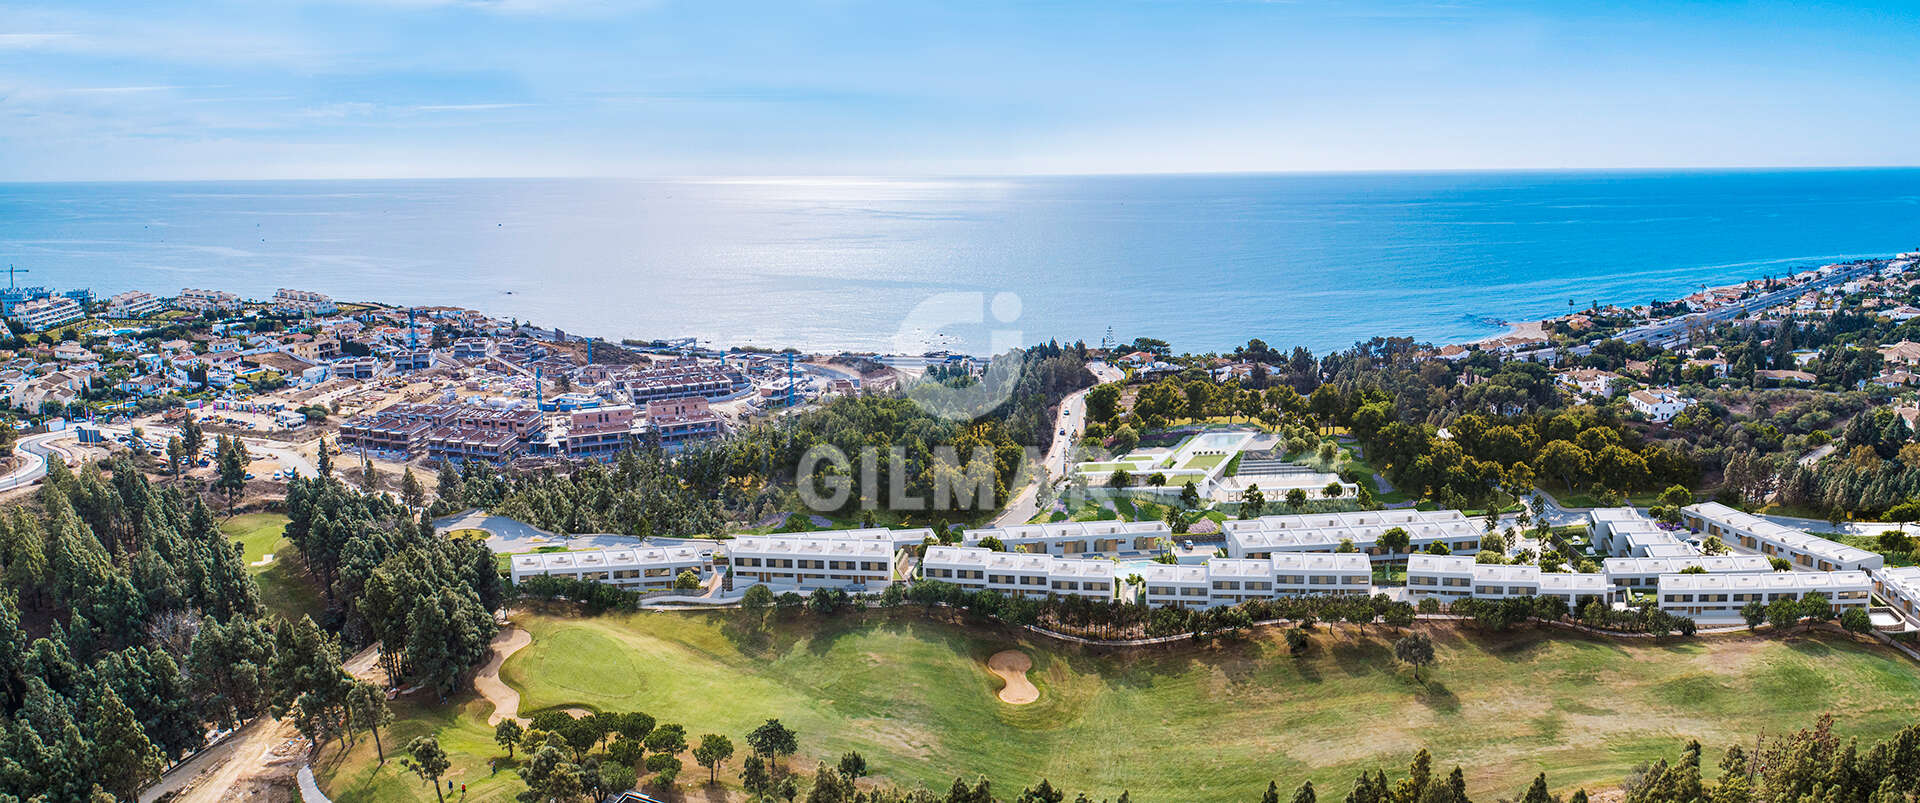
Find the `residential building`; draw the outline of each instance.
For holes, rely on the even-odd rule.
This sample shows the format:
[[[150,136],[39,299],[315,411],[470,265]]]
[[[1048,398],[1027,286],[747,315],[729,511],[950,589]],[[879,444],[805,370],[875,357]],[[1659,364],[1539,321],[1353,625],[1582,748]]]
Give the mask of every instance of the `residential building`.
[[[135,319],[144,318],[163,311],[165,306],[162,300],[149,293],[141,291],[128,291],[110,296],[107,306],[107,315],[112,318]]]
[[[1825,572],[1878,569],[1884,564],[1884,558],[1879,554],[1826,539],[1746,513],[1715,501],[1683,507],[1681,513],[1683,522],[1694,531],[1707,535],[1717,535],[1731,548],[1786,559],[1797,569]]]
[[[1115,563],[1109,560],[1057,558],[1050,555],[994,551],[979,547],[928,546],[921,563],[922,577],[952,584],[971,591],[991,591],[1010,596],[1037,597],[1056,595],[1111,599],[1115,592]]]
[[[1691,617],[1707,625],[1741,621],[1743,608],[1751,602],[1770,603],[1777,599],[1799,600],[1815,592],[1825,595],[1837,612],[1850,608],[1866,608],[1869,602],[1873,585],[1867,572],[1854,570],[1834,571],[1796,571],[1756,573],[1682,573],[1661,575],[1657,585],[1659,608],[1671,614]]]
[[[726,542],[724,547],[735,590],[754,584],[764,584],[775,590],[808,591],[819,588],[837,588],[853,592],[877,591],[894,581],[892,545],[881,541],[829,537],[817,534],[795,535],[741,536]]]
[[[964,545],[973,546],[990,537],[998,540],[1006,551],[1050,554],[1062,557],[1093,555],[1105,557],[1138,557],[1158,554],[1172,533],[1163,523],[1104,521],[1082,522],[1067,521],[1050,523],[1020,525],[1001,528],[984,528],[966,531],[962,538]]]
[[[338,306],[330,297],[321,293],[283,288],[276,291],[271,303],[272,309],[276,314],[306,317],[332,315],[338,313]]]
[[[1259,558],[1287,552],[1336,552],[1345,541],[1376,562],[1397,560],[1410,553],[1424,552],[1435,544],[1444,544],[1451,553],[1477,554],[1483,530],[1478,523],[1468,519],[1458,510],[1421,511],[1413,509],[1382,510],[1279,515],[1224,522],[1227,555],[1233,558]],[[1390,550],[1378,544],[1380,536],[1394,527],[1406,531],[1411,545],[1403,550]]]
[[[1882,567],[1871,572],[1875,592],[1886,602],[1888,606],[1904,619],[1910,627],[1920,628],[1920,566]]]
[[[628,446],[634,429],[634,410],[628,405],[607,406],[572,410],[551,415],[547,424],[547,437],[542,446],[544,452],[552,456],[576,459],[611,460]]]
[[[640,591],[670,590],[681,572],[690,571],[703,576],[707,574],[709,558],[701,549],[691,546],[667,547],[626,547],[575,551],[519,554],[511,557],[510,572],[512,582],[518,584],[537,575],[611,584],[624,589]]]
[[[1680,395],[1671,389],[1660,388],[1635,390],[1627,396],[1630,407],[1654,423],[1665,423],[1693,404],[1694,400]]]
[[[710,403],[703,397],[693,396],[651,401],[646,405],[646,420],[662,445],[671,451],[683,447],[686,443],[718,437],[722,432],[722,420],[710,408]]]
[[[1774,570],[1767,556],[1755,554],[1730,554],[1716,556],[1698,555],[1687,557],[1612,557],[1604,559],[1602,573],[1613,588],[1622,592],[1651,593],[1657,586],[1659,577],[1664,574],[1690,573],[1694,569],[1710,573],[1768,573]]]
[[[85,315],[85,309],[72,299],[64,297],[44,297],[19,303],[12,307],[9,317],[19,321],[33,331],[38,332],[83,319]]]
[[[174,308],[197,313],[226,313],[238,311],[242,306],[241,299],[234,294],[225,291],[184,288],[172,301]]]
[[[1605,398],[1611,395],[1616,382],[1623,378],[1609,371],[1587,368],[1581,368],[1559,374],[1558,381],[1587,396]]]
[[[491,338],[478,337],[458,338],[453,342],[451,355],[454,360],[483,360],[491,356],[493,351],[493,342]]]

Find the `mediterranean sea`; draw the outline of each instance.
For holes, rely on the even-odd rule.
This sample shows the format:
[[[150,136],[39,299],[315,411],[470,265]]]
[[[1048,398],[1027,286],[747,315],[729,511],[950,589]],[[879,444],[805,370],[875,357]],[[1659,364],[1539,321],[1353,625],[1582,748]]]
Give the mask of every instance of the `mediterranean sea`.
[[[1011,342],[1160,338],[1185,351],[1223,350],[1253,339],[1326,351],[1381,334],[1457,343],[1503,332],[1498,322],[1534,319],[1597,303],[1633,304],[1681,296],[1702,287],[1920,247],[1920,169],[1120,176],[920,179],[752,179],[686,180],[516,179],[0,184],[0,262],[27,269],[20,284],[173,295],[184,287],[224,289],[263,299],[280,286],[316,290],[347,300],[456,305],[608,339],[695,337],[715,345],[871,350],[947,345],[978,353]]]

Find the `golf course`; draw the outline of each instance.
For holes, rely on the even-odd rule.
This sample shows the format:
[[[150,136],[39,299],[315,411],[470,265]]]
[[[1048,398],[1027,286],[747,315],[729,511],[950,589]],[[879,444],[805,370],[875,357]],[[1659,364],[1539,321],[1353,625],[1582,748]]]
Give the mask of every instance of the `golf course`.
[[[1501,635],[1426,623],[1438,656],[1422,683],[1392,658],[1393,629],[1319,626],[1305,654],[1289,655],[1277,628],[1262,629],[1242,642],[1208,646],[1182,644],[1118,651],[1072,647],[992,626],[935,621],[922,609],[820,616],[793,611],[756,617],[739,611],[576,616],[541,613],[515,615],[533,641],[506,660],[499,677],[521,694],[520,715],[558,708],[646,712],[697,733],[740,735],[773,716],[799,732],[798,768],[857,749],[880,779],[944,790],[955,775],[991,777],[996,789],[1017,789],[1046,777],[1061,787],[1110,799],[1129,789],[1135,802],[1254,800],[1272,778],[1288,789],[1309,778],[1328,794],[1342,794],[1360,769],[1401,768],[1418,747],[1429,747],[1440,766],[1463,765],[1475,797],[1513,797],[1541,770],[1556,791],[1611,786],[1637,764],[1673,755],[1692,737],[1715,758],[1731,743],[1752,744],[1755,735],[1809,727],[1820,714],[1832,712],[1840,734],[1876,740],[1916,720],[1920,669],[1883,646],[1825,633],[1723,636],[1672,642],[1597,639],[1539,627]],[[375,766],[371,740],[327,749],[315,768],[335,801],[434,800],[433,791],[391,759],[395,744],[436,732],[454,764],[446,777],[468,786],[467,800],[507,800],[521,788],[506,767],[491,775],[488,759],[504,756],[485,723],[492,706],[469,693],[448,702],[397,700],[385,767]],[[1005,649],[1029,655],[1036,701],[1012,706],[998,697],[1007,682],[986,663]],[[679,786],[692,792],[707,774],[688,760]],[[737,756],[721,777],[737,780]]]

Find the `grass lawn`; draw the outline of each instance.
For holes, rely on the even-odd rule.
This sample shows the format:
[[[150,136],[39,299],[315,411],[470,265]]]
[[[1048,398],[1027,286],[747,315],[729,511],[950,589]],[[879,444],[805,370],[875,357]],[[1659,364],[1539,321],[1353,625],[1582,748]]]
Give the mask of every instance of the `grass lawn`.
[[[1193,456],[1180,468],[1206,471],[1226,460],[1228,456],[1221,454],[1207,454]]]
[[[522,713],[573,706],[604,710],[645,710],[663,722],[682,722],[690,736],[713,731],[739,738],[766,718],[777,717],[800,734],[799,768],[858,749],[878,776],[944,790],[956,774],[988,777],[1009,792],[1047,777],[1060,787],[1111,799],[1127,788],[1138,801],[1243,801],[1256,798],[1271,778],[1290,789],[1309,777],[1321,789],[1345,789],[1361,769],[1401,770],[1418,747],[1430,747],[1439,766],[1464,765],[1475,797],[1516,797],[1535,772],[1545,771],[1555,791],[1609,788],[1638,763],[1675,756],[1688,738],[1700,738],[1714,761],[1730,743],[1751,744],[1754,734],[1809,727],[1820,713],[1834,712],[1840,733],[1870,742],[1914,721],[1920,670],[1885,648],[1831,636],[1725,637],[1663,645],[1591,640],[1552,630],[1485,636],[1441,626],[1433,631],[1439,658],[1424,687],[1391,660],[1391,631],[1319,628],[1305,657],[1290,657],[1271,628],[1240,644],[1094,652],[1002,631],[931,622],[920,611],[878,612],[826,620],[795,614],[764,629],[731,612],[614,615],[592,618],[524,615],[534,643],[506,662],[501,678],[522,693]],[[499,753],[484,736],[484,706],[461,703],[452,708],[402,712],[389,744],[436,730],[454,758],[456,783],[486,776],[485,759]],[[393,764],[375,773],[365,745],[340,763],[322,763],[323,785],[338,801],[432,800],[432,793]],[[1027,707],[1001,704],[984,659],[1008,647],[1028,651],[1042,699]],[[494,787],[484,787],[470,799],[494,800]],[[737,757],[724,777],[737,779]]]
[[[320,591],[301,566],[283,532],[288,520],[286,516],[276,513],[253,513],[234,517],[221,524],[221,530],[229,539],[240,542],[245,552],[244,559],[249,565],[260,560],[267,554],[275,554],[274,562],[264,566],[250,565],[246,567],[259,589],[262,602],[271,612],[294,621],[303,615],[317,615],[324,605]]]

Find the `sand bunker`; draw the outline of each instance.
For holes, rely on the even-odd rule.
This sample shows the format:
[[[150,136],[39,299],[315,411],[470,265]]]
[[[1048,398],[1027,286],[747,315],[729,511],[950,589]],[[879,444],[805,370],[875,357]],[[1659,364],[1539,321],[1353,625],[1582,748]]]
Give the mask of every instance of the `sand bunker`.
[[[490,646],[491,654],[490,660],[476,674],[474,681],[475,689],[486,699],[493,703],[495,708],[488,720],[488,725],[493,726],[510,717],[527,725],[527,720],[517,715],[519,693],[501,681],[498,676],[499,670],[506,659],[532,642],[530,633],[523,629],[514,627],[497,633]]]
[[[1021,651],[1007,650],[995,654],[987,660],[988,669],[1003,679],[1004,685],[998,694],[1000,700],[1008,704],[1021,705],[1032,703],[1038,699],[1039,692],[1026,676],[1032,665],[1031,657]]]

